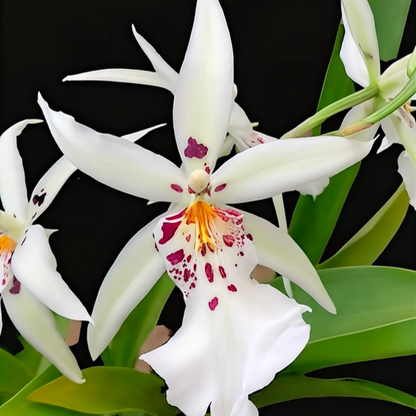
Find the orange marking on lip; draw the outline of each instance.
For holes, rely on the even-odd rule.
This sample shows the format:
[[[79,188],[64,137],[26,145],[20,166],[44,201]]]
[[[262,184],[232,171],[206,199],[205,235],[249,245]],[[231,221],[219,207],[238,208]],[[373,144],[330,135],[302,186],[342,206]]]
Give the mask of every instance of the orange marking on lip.
[[[16,246],[16,245],[15,241],[7,236],[8,235],[3,234],[0,238],[0,255],[1,255],[6,252],[7,253],[13,252]]]

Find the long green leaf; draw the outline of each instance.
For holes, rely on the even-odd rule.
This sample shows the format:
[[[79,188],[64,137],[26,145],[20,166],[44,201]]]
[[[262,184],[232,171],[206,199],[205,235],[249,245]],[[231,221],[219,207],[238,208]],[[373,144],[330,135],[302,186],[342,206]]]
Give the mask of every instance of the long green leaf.
[[[16,393],[31,380],[32,373],[27,369],[25,365],[14,356],[2,349],[0,349],[0,404],[6,401]]]
[[[359,170],[360,163],[358,163],[331,178],[329,184],[323,193],[314,199],[310,196],[300,196],[293,215],[289,229],[289,233],[303,250],[313,264],[317,265],[331,236],[350,189]]]
[[[381,60],[388,61],[397,58],[398,53],[411,2],[411,0],[368,0],[374,16]]]
[[[252,396],[253,402],[260,408],[269,405],[286,401],[303,398],[332,397],[355,397],[388,401],[394,403],[412,408],[416,408],[416,400],[414,396],[384,385],[365,380],[350,378],[326,380],[327,379],[312,378],[300,376],[280,376],[267,387],[260,392]]]
[[[47,383],[55,379],[61,375],[59,371],[53,366],[51,366],[34,379],[8,401],[0,407],[0,416],[85,416],[85,413],[80,413],[75,411],[39,403],[35,403],[27,400],[26,397],[33,391]]]
[[[416,272],[409,270],[385,267],[365,266],[321,270],[319,274],[337,308],[337,315],[331,315],[318,306],[306,293],[293,285],[294,296],[297,301],[311,306],[314,311],[310,314],[305,314],[303,319],[311,325],[310,342],[301,354],[285,371],[304,374],[315,369],[354,362],[411,354],[416,352],[416,347],[414,342],[416,330],[414,324],[416,316],[416,304],[413,299],[416,288]],[[283,289],[281,277],[271,284],[277,288]]]
[[[144,374],[130,369],[114,367],[92,367],[82,371],[87,382],[83,384],[76,384],[62,377],[40,388],[29,395],[28,400],[54,405],[81,412],[96,414],[124,412],[134,410],[139,410],[145,413],[160,416],[175,416],[179,411],[167,404],[165,394],[161,392],[165,382],[154,374]]]
[[[357,164],[331,178],[330,183],[323,193],[314,200],[311,196],[300,196],[289,228],[289,233],[301,247],[314,265],[318,264],[321,257],[332,233],[351,186],[358,172],[359,164]],[[321,109],[338,100],[354,92],[354,85],[345,72],[339,53],[341,47],[344,31],[340,24],[324,82],[317,110]],[[319,125],[313,131],[313,135],[319,135],[321,130]]]
[[[174,284],[167,274],[165,273],[159,280],[139,305],[133,310],[120,329],[110,344],[107,352],[103,355],[103,359],[106,365],[134,368],[138,355],[141,346],[149,334],[156,324],[162,310],[169,296],[173,289]]]
[[[409,204],[409,198],[406,192],[403,183],[389,200],[336,254],[326,261],[318,266],[319,269],[349,266],[370,265],[377,259],[387,246],[399,228],[406,214]]]

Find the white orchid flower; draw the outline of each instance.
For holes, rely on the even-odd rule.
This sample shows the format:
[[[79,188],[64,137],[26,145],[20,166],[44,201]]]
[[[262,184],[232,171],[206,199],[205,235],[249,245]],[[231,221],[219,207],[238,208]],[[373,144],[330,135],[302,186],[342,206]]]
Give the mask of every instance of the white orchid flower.
[[[345,35],[340,53],[346,72],[352,80],[363,87],[373,84],[380,86],[378,96],[353,108],[348,115],[351,121],[358,121],[363,119],[393,99],[409,81],[406,71],[409,55],[392,64],[384,73],[380,75],[379,51],[373,15],[370,7],[367,1],[359,0],[342,0],[342,19],[345,29]],[[388,117],[381,121],[381,126],[386,136],[382,142],[379,153],[395,143],[400,143],[405,146],[405,150],[400,154],[398,162],[399,172],[403,178],[412,205],[416,208],[416,123],[410,112],[416,110],[409,101]],[[370,131],[364,131],[357,134],[359,139],[364,140],[374,137]],[[411,98],[416,99],[416,95]]]
[[[103,351],[134,307],[141,301],[165,270],[184,294],[186,309],[182,327],[165,345],[141,356],[169,385],[167,400],[190,416],[204,415],[209,405],[213,416],[230,415],[256,415],[257,411],[247,395],[269,384],[276,374],[296,358],[308,341],[309,327],[302,319],[302,313],[310,309],[267,285],[261,285],[249,277],[257,263],[277,270],[306,291],[326,309],[334,314],[335,308],[312,265],[297,244],[283,231],[255,215],[241,212],[227,205],[267,198],[298,187],[317,179],[334,175],[364,157],[370,150],[372,144],[338,137],[274,141],[237,154],[215,171],[215,163],[221,152],[229,124],[233,103],[233,53],[225,18],[217,0],[199,0],[191,37],[175,90],[173,116],[176,141],[183,164],[182,169],[159,155],[109,134],[100,134],[78,123],[69,115],[51,110],[41,96],[39,102],[53,136],[66,157],[80,169],[100,181],[119,190],[153,201],[168,201],[173,204],[168,212],[152,221],[134,236],[120,254],[101,286],[92,315],[95,323],[88,331],[89,348],[94,359]],[[156,75],[147,82],[163,82]]]
[[[131,27],[136,40],[150,61],[154,68],[155,72],[141,70],[121,69],[111,69],[97,70],[65,77],[63,81],[104,81],[130,83],[154,86],[166,89],[175,94],[178,81],[178,74],[136,30],[134,26]],[[240,152],[259,145],[277,140],[277,138],[271,136],[260,132],[254,129],[258,123],[252,123],[242,108],[233,100],[231,115],[227,129],[228,133],[219,156],[224,156],[229,154],[234,146]],[[312,195],[314,198],[323,192],[329,182],[329,178],[323,178],[319,180],[305,185],[297,189],[302,195]],[[235,101],[237,94],[237,88],[234,84],[234,92],[233,97]]]
[[[81,383],[85,381],[74,357],[57,328],[54,317],[50,310],[69,319],[92,321],[87,311],[56,270],[56,261],[50,248],[48,240],[51,230],[46,230],[40,225],[32,224],[49,206],[64,183],[76,169],[64,156],[58,160],[40,180],[28,201],[23,166],[17,147],[16,138],[27,125],[42,122],[42,120],[25,120],[9,128],[0,138],[0,186],[2,203],[5,211],[0,211],[0,256],[2,267],[2,274],[0,278],[0,293],[6,309],[17,330],[32,346],[40,352],[65,375],[74,382]]]

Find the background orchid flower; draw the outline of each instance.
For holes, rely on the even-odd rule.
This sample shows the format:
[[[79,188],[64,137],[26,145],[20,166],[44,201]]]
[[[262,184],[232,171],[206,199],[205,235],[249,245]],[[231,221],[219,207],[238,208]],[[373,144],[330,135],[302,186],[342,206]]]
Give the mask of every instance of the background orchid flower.
[[[345,35],[340,53],[346,72],[352,80],[363,87],[373,84],[379,85],[379,94],[374,98],[353,108],[349,113],[349,117],[355,121],[363,119],[390,101],[399,93],[409,80],[406,69],[410,54],[394,63],[380,76],[379,50],[373,16],[368,2],[359,0],[342,0],[342,18],[345,29]],[[405,146],[405,151],[401,153],[398,160],[399,172],[403,178],[412,205],[416,208],[416,124],[411,112],[415,110],[410,101],[381,121],[381,126],[386,136],[382,142],[379,152],[384,150],[394,143],[400,143]],[[372,138],[370,133],[364,131],[360,133],[361,139]],[[416,99],[415,95],[412,99]]]
[[[87,311],[56,270],[56,261],[48,242],[51,231],[33,223],[48,207],[64,183],[76,169],[64,156],[58,160],[40,180],[28,201],[23,166],[17,147],[16,138],[27,125],[42,122],[41,120],[25,120],[9,128],[0,138],[0,180],[1,198],[5,212],[0,210],[0,251],[2,270],[0,285],[1,298],[11,319],[21,335],[59,369],[65,375],[74,382],[80,383],[84,381],[76,360],[57,329],[55,320],[50,310],[69,319],[92,321]]]
[[[183,163],[183,169],[157,154],[108,134],[100,134],[78,123],[70,116],[51,110],[41,96],[39,102],[53,136],[66,157],[80,169],[109,186],[152,201],[170,201],[173,205],[168,212],[152,221],[135,235],[120,254],[101,287],[93,312],[95,327],[89,326],[88,343],[94,359],[101,353],[130,312],[147,293],[165,269],[183,294],[187,306],[182,328],[163,346],[142,356],[168,383],[168,401],[189,415],[203,415],[210,404],[212,415],[252,415],[258,412],[247,396],[266,385],[301,352],[308,340],[309,329],[300,316],[310,308],[296,303],[268,285],[261,285],[250,279],[251,270],[258,263],[279,271],[309,293],[326,309],[335,313],[335,308],[311,263],[289,236],[265,220],[229,207],[227,203],[237,203],[267,198],[334,174],[363,158],[370,151],[371,144],[337,137],[276,141],[252,148],[233,157],[214,172],[215,165],[227,133],[233,102],[233,54],[227,26],[218,0],[198,1],[193,31],[175,91],[173,114],[176,143]]]

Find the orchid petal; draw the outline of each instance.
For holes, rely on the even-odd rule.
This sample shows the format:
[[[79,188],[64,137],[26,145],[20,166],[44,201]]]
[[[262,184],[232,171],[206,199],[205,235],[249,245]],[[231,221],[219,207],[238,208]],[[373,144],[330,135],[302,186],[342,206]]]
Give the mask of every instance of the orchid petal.
[[[161,123],[163,124],[156,125],[146,129],[140,130],[140,131],[121,136],[124,139],[131,142],[136,142],[150,132],[161,127],[167,126],[166,125],[166,123]]]
[[[276,271],[287,278],[300,287],[319,303],[324,308],[332,313],[336,313],[336,309],[332,301],[322,283],[315,269],[303,251],[292,238],[284,231],[263,219],[250,213],[244,212],[244,222],[246,230],[253,236],[253,240],[259,257],[259,264]]]
[[[40,216],[49,206],[54,199],[61,188],[67,180],[77,169],[64,155],[46,172],[35,187],[29,201],[27,211],[28,212],[27,217],[32,222]]]
[[[136,32],[134,26],[132,26],[133,33],[137,41],[151,62],[156,72],[145,71],[141,70],[119,69],[113,69],[97,70],[69,76],[65,77],[62,81],[107,81],[129,83],[154,86],[164,88],[174,93],[177,84],[178,74],[172,69],[146,40]]]
[[[382,75],[379,82],[380,94],[383,97],[388,100],[394,98],[403,88],[407,83],[409,81],[409,77],[407,75],[407,64],[409,60],[411,55],[408,55],[395,62],[387,68],[387,69]]]
[[[41,302],[25,287],[21,284],[19,292],[14,294],[10,291],[4,292],[3,299],[5,307],[12,321],[19,332],[31,345],[48,359],[53,364],[67,377],[75,383],[82,383],[85,381],[79,368],[76,360],[69,348],[60,334],[57,328],[55,320],[49,309]]]
[[[410,199],[410,203],[416,210],[416,166],[412,160],[409,156],[405,150],[400,155],[398,159],[398,167],[399,165],[398,171],[402,177],[408,194]]]
[[[61,112],[52,111],[39,94],[39,102],[53,136],[64,154],[77,168],[103,183],[114,188],[130,194],[154,201],[166,201],[177,202],[181,201],[187,188],[187,184],[179,168],[163,157],[130,142],[108,134],[101,134],[77,122],[71,117]],[[151,182],[147,179],[151,177]]]
[[[212,192],[216,202],[229,203],[245,202],[267,198],[292,190],[297,189],[309,183],[319,179],[332,176],[355,163],[365,157],[371,149],[372,142],[364,142],[338,137],[325,136],[325,137],[302,138],[287,140],[280,140],[252,148],[238,154],[221,166],[211,177]]]
[[[91,356],[95,360],[110,342],[124,321],[137,304],[143,299],[165,270],[163,261],[155,249],[152,231],[160,216],[152,221],[137,233],[126,245],[107,274],[100,288],[94,307],[92,315],[94,326],[89,325],[87,337]]]
[[[378,44],[373,14],[367,1],[357,0],[342,0],[342,19],[345,29],[345,38],[341,48],[340,54],[347,73],[352,80],[365,87],[371,84],[377,84],[380,77],[380,64]],[[367,76],[364,75],[367,71]]]
[[[233,55],[230,37],[224,15],[217,0],[199,0],[197,4],[194,24],[188,47],[180,73],[174,100],[173,115],[175,135],[180,154],[188,174],[197,169],[204,169],[205,162],[212,171],[226,136],[233,99]]]
[[[50,248],[45,231],[40,225],[33,225],[27,231],[22,241],[20,241],[15,250],[12,260],[12,268],[16,277],[27,289],[50,309],[59,314],[69,319],[91,321],[89,314],[79,300],[69,288],[67,284],[62,280],[61,276],[56,270],[56,260]]]
[[[186,304],[183,325],[171,340],[161,347],[141,356],[168,384],[167,398],[169,403],[178,407],[189,416],[204,415],[210,402],[212,416],[226,415],[245,416],[257,414],[253,405],[248,402],[248,395],[270,383],[276,374],[296,358],[308,341],[309,327],[302,319],[302,313],[311,309],[288,298],[270,286],[261,285],[249,277],[258,260],[251,236],[244,232],[242,214],[231,208],[222,209],[197,199],[192,205],[180,212],[162,219],[154,230],[157,248],[164,259],[170,277],[183,292]]]
[[[297,189],[298,192],[303,195],[311,195],[314,199],[323,192],[326,187],[328,186],[329,182],[329,178],[322,178],[307,184]]]
[[[0,139],[0,182],[1,198],[5,211],[15,216],[21,221],[25,222],[27,218],[26,214],[27,206],[27,194],[24,171],[22,161],[17,148],[17,137],[28,124],[34,124],[42,122],[42,120],[24,120],[14,125],[4,132]]]
[[[388,148],[393,144],[400,144],[400,139],[397,132],[391,119],[391,117],[386,117],[386,118],[382,120],[381,125],[382,128],[385,134],[385,135],[379,148],[377,151],[377,154],[380,153]]]

